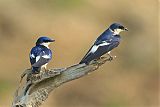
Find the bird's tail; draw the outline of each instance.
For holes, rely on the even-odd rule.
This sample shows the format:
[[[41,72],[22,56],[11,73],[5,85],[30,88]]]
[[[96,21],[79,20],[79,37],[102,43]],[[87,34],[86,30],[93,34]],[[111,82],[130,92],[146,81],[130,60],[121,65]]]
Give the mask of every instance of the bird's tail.
[[[81,60],[79,64],[85,63],[87,65],[93,60],[95,59],[95,55],[92,53],[87,54],[82,60]]]
[[[92,46],[85,55],[82,59],[79,64],[80,64],[84,63],[88,65],[91,60],[88,60],[89,56],[90,56],[90,52],[93,46]]]
[[[81,64],[85,63],[86,65],[86,61],[82,60],[78,63]]]
[[[81,64],[85,63],[87,66],[89,63],[89,61],[85,60],[81,60],[79,64]]]

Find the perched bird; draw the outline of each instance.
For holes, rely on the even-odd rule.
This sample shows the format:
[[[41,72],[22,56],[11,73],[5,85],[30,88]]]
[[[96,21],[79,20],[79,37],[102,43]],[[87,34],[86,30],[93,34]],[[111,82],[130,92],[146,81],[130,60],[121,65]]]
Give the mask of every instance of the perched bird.
[[[92,46],[87,53],[83,58],[80,63],[80,64],[85,63],[85,64],[89,64],[90,62],[91,61],[95,59],[98,59],[103,55],[107,53],[110,57],[110,61],[111,60],[114,58],[110,55],[110,51],[119,45],[121,37],[120,37],[119,33],[122,31],[128,31],[128,29],[123,26],[122,25],[117,23],[112,23],[114,24],[110,25],[110,27],[100,35]]]
[[[30,56],[30,61],[32,68],[32,73],[39,73],[39,72],[43,67],[46,71],[46,66],[48,63],[52,58],[52,51],[48,48],[50,47],[48,47],[50,43],[56,41],[54,40],[53,40],[47,37],[42,37],[38,38],[38,39],[36,43],[36,46],[31,49]]]

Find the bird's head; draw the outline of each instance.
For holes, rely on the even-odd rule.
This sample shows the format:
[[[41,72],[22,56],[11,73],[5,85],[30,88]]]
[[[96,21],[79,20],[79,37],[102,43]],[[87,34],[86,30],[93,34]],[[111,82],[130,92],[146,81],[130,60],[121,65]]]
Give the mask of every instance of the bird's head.
[[[39,37],[36,43],[36,45],[42,45],[48,48],[48,47],[50,43],[56,41],[47,37],[43,36],[44,37]]]
[[[112,26],[111,24],[109,28],[113,33],[118,34],[122,31],[127,31],[129,30],[122,25],[118,23],[113,23]]]

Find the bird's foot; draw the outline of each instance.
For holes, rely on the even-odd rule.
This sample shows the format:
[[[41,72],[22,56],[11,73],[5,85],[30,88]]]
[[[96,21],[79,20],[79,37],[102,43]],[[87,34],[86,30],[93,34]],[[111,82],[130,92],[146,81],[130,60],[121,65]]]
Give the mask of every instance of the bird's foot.
[[[45,68],[44,71],[46,72],[50,71],[49,70]]]
[[[111,56],[107,59],[111,62],[113,60],[113,56]]]
[[[41,72],[48,72],[49,71],[46,67],[42,67],[44,68],[41,68]]]
[[[108,55],[109,56],[108,61],[112,62],[111,61],[115,58],[116,58],[116,56],[112,56],[110,53],[110,52],[109,50]]]
[[[116,59],[116,56],[112,56],[110,54],[108,60],[111,62],[115,57]]]

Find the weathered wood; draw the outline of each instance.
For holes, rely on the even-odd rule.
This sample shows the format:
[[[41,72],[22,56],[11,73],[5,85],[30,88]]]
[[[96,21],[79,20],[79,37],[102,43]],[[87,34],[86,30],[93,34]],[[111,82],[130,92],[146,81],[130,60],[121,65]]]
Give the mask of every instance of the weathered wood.
[[[38,107],[47,99],[49,94],[56,88],[65,83],[84,76],[91,72],[96,70],[97,69],[103,64],[107,61],[111,61],[108,58],[104,57],[102,57],[102,58],[96,61],[92,61],[89,65],[84,64],[80,64],[74,65],[70,67],[59,69],[52,69],[45,72],[44,71],[39,74],[35,75],[31,74],[31,70],[29,69],[28,68],[22,76],[23,78],[27,73],[27,78],[26,83],[21,86],[22,89],[18,88],[16,91],[13,103],[12,102],[12,107]]]

